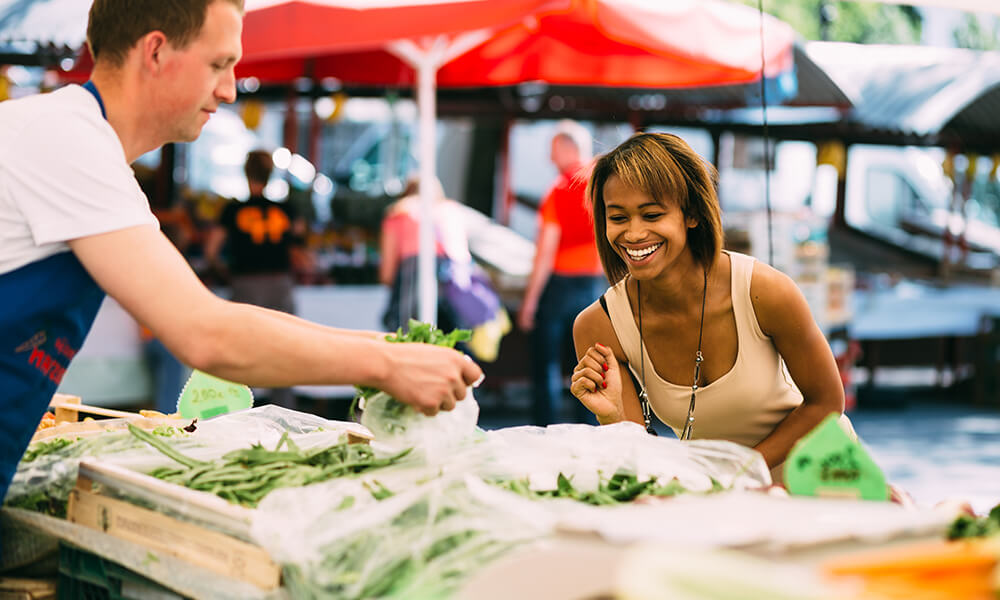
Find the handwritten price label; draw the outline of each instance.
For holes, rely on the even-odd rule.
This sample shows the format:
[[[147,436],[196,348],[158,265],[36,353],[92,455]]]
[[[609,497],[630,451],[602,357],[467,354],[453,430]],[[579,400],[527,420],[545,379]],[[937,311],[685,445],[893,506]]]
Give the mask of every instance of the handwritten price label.
[[[194,370],[184,388],[178,402],[178,411],[183,418],[200,418],[205,419],[219,415],[246,409],[253,406],[253,394],[248,386],[224,380],[199,371]]]
[[[839,415],[835,413],[825,418],[817,427],[798,441],[786,459],[784,473],[786,487],[791,495],[801,495],[852,498],[870,500],[888,500],[888,490],[884,474],[860,443],[849,436],[839,423]]]

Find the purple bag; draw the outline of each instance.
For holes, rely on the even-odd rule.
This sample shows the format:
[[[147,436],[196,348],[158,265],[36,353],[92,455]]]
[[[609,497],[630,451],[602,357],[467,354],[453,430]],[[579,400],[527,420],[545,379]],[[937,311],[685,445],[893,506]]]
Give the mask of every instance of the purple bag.
[[[470,329],[494,319],[502,306],[499,297],[493,289],[485,272],[475,264],[461,264],[449,259],[440,259],[438,265],[439,301],[445,304],[454,317],[458,328]]]

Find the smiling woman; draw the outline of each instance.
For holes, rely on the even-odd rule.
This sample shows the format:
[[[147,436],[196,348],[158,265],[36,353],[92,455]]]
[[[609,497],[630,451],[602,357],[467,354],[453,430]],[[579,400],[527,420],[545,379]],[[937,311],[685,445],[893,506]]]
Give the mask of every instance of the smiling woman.
[[[579,361],[573,375],[571,391],[604,424],[629,420],[649,426],[653,413],[683,439],[698,438],[725,439],[758,449],[773,469],[781,465],[793,444],[831,412],[843,412],[843,390],[833,356],[800,291],[787,276],[744,255],[724,251],[715,170],[678,137],[670,134],[637,134],[596,162],[588,188],[601,262],[613,287],[575,319],[574,338]]]

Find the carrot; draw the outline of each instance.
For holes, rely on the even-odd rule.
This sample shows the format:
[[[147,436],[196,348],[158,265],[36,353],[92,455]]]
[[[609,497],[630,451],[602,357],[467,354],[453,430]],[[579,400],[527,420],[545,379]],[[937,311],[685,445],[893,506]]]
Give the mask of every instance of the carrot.
[[[991,600],[995,599],[988,578],[981,577],[977,580],[954,579],[946,577],[931,581],[903,576],[882,576],[864,579],[865,598],[884,600]]]
[[[977,542],[966,541],[952,542],[939,542],[935,541],[910,545],[854,555],[830,561],[823,568],[832,575],[876,575],[897,572],[945,572],[951,570],[990,570],[997,565],[997,555],[986,546]]]

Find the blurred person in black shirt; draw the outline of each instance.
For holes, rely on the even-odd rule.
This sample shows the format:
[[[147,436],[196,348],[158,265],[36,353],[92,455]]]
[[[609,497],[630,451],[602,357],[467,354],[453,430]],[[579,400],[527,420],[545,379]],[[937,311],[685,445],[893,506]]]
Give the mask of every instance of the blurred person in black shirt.
[[[228,274],[232,292],[231,300],[295,314],[294,298],[293,252],[301,243],[306,227],[305,223],[287,203],[270,200],[264,196],[264,190],[273,170],[272,153],[262,150],[255,150],[248,153],[244,168],[250,193],[247,201],[232,201],[223,209],[218,223],[209,234],[205,247],[205,259],[217,270]],[[269,402],[289,408],[295,408],[295,397],[290,388],[271,389]],[[222,265],[219,258],[224,245],[227,249],[227,265]]]

